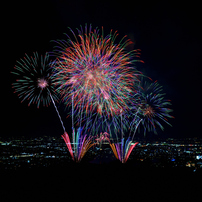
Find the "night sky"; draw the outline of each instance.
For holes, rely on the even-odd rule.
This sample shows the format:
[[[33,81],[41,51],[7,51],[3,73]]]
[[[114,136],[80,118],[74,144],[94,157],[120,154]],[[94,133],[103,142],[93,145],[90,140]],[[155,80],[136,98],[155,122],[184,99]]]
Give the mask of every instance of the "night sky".
[[[159,3],[154,3],[144,4],[140,2],[134,4],[129,1],[120,1],[123,3],[110,3],[107,1],[86,1],[76,0],[72,1],[58,0],[49,0],[47,4],[36,1],[27,1],[26,4],[17,1],[11,4],[9,2],[5,4],[6,14],[3,19],[3,25],[1,42],[3,54],[1,57],[2,61],[1,72],[1,115],[3,122],[1,122],[1,136],[7,137],[16,136],[41,136],[45,135],[58,136],[62,135],[63,131],[56,113],[53,106],[37,109],[35,105],[28,107],[26,102],[21,103],[19,99],[11,87],[14,78],[10,73],[18,60],[23,57],[26,52],[29,56],[32,52],[37,51],[41,54],[52,50],[53,44],[49,40],[61,39],[65,39],[64,33],[69,33],[68,27],[72,28],[74,31],[82,25],[83,26],[92,24],[93,28],[103,26],[105,34],[108,34],[111,29],[118,30],[121,39],[125,34],[135,43],[133,48],[141,49],[141,58],[146,63],[142,64],[137,64],[137,69],[154,80],[158,80],[163,87],[168,99],[172,100],[173,115],[176,118],[169,121],[174,127],[165,126],[165,131],[159,133],[160,136],[173,137],[202,137],[201,126],[201,88],[202,40],[201,17],[200,5],[195,4],[190,5],[189,2],[177,5],[170,3],[170,1],[163,1]],[[62,114],[66,127],[71,126],[71,122],[65,118],[65,113]],[[59,108],[61,112],[64,110]]]

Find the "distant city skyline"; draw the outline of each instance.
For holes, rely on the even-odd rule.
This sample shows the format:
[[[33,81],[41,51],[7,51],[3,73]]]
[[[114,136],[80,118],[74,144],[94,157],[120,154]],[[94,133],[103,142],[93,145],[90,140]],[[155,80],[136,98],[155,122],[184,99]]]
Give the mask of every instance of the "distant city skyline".
[[[44,137],[34,138],[22,137],[20,138],[16,138],[8,141],[0,140],[0,148],[2,154],[0,158],[0,170],[16,170],[25,168],[28,169],[56,166],[67,166],[73,163],[69,152],[67,149],[65,144],[61,138],[53,137]],[[202,168],[202,139],[185,138],[182,140],[171,138],[166,139],[168,140],[160,141],[140,141],[131,154],[127,163],[125,164],[133,164],[137,167],[139,166],[167,168],[173,168],[177,167],[182,168],[190,168],[194,172]],[[118,163],[107,140],[104,145],[99,143],[97,145],[92,147],[81,161],[82,162],[92,164],[103,164],[116,162]]]

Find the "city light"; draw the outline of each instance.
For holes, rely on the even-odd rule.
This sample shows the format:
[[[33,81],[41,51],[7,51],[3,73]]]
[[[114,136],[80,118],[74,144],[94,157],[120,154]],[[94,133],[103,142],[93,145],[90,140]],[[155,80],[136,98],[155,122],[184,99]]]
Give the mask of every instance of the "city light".
[[[0,159],[1,164],[1,169],[18,169],[24,167],[28,168],[41,167],[49,167],[53,165],[58,164],[65,165],[72,162],[71,156],[67,150],[62,138],[54,137],[46,137],[34,138],[25,138],[5,140],[0,139],[0,145],[2,152]],[[132,162],[137,165],[141,165],[142,163],[147,162],[150,167],[181,167],[193,169],[193,171],[202,168],[202,153],[201,149],[202,145],[202,139],[193,140],[193,144],[190,144],[190,141],[186,139],[180,140],[172,140],[168,139],[161,141],[152,141],[138,140],[139,144],[136,145],[136,149],[132,151],[130,157],[129,155],[128,161]],[[88,152],[84,157],[83,162],[94,163],[102,161],[104,163],[112,163],[117,161],[117,157],[112,149],[111,150],[110,141],[105,141],[101,144],[96,144],[90,148]]]

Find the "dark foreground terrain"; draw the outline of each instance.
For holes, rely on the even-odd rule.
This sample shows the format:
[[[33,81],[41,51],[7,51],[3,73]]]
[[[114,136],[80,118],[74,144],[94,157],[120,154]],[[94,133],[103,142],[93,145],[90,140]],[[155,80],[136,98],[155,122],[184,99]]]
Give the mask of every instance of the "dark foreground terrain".
[[[179,200],[182,201],[194,200],[198,201],[197,197],[200,196],[201,188],[201,170],[194,172],[188,168],[155,168],[144,166],[136,166],[128,162],[124,165],[117,161],[112,162],[107,164],[94,164],[85,162],[77,163],[70,163],[66,165],[51,166],[47,168],[39,168],[21,169],[1,172],[1,197],[2,201],[12,201],[16,200],[23,201],[77,201],[85,200],[100,201],[129,201],[127,200],[136,201],[166,201],[170,200],[175,201]]]

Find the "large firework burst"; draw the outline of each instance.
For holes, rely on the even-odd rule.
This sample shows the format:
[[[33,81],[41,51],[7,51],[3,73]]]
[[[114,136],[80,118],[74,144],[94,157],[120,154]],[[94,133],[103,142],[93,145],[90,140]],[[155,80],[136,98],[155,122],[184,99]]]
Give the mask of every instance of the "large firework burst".
[[[116,44],[115,40],[118,34],[110,32],[108,36],[104,37],[102,28],[102,34],[100,34],[98,29],[92,30],[91,25],[89,31],[85,26],[85,33],[82,29],[78,31],[78,38],[71,29],[71,31],[76,39],[72,40],[68,35],[66,40],[57,41],[58,46],[55,50],[55,54],[57,57],[55,68],[55,75],[57,83],[57,89],[60,93],[67,106],[71,105],[73,100],[74,106],[74,114],[84,113],[89,115],[94,112],[108,117],[116,115],[118,112],[120,115],[120,110],[128,110],[128,102],[130,102],[130,98],[134,89],[134,85],[137,81],[140,73],[134,68],[134,64],[137,60],[131,57],[139,57],[139,51],[135,50],[131,52],[126,52],[125,47],[132,42],[123,38],[120,43]]]

